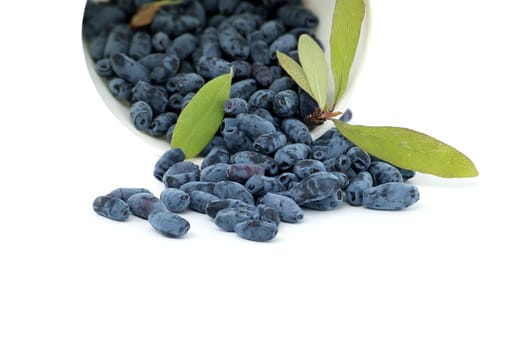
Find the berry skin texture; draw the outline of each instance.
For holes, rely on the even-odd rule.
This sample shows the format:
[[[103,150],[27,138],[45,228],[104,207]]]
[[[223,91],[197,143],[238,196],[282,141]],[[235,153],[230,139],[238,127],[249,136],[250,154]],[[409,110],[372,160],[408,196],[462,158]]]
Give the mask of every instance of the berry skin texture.
[[[131,213],[136,216],[145,219],[147,219],[149,215],[155,212],[162,211],[167,211],[166,206],[162,203],[160,199],[150,193],[139,193],[129,197],[127,203],[129,206]]]
[[[224,199],[236,199],[242,201],[251,205],[254,205],[254,199],[251,193],[242,185],[236,182],[230,181],[221,181],[216,183],[214,189],[213,194],[218,197]]]
[[[334,210],[343,202],[345,197],[344,192],[339,188],[335,193],[323,199],[315,201],[308,202],[303,204],[304,207],[315,210],[322,211]]]
[[[229,208],[243,208],[250,209],[254,207],[254,206],[246,203],[242,201],[233,199],[220,199],[209,202],[206,207],[206,213],[210,218],[214,219],[219,211]]]
[[[133,124],[137,130],[147,130],[150,126],[153,120],[153,112],[149,104],[143,101],[138,101],[131,105],[130,110],[130,118]]]
[[[255,207],[238,207],[236,208],[226,208],[219,211],[216,215],[214,219],[215,224],[219,227],[225,231],[230,232],[234,232],[234,229],[237,224],[253,219],[257,219],[259,216],[259,210]]]
[[[274,153],[278,149],[286,145],[288,140],[285,134],[281,132],[277,131],[277,132],[259,135],[254,141],[253,148],[258,152],[269,155]]]
[[[190,195],[190,209],[197,212],[204,214],[206,213],[206,209],[207,205],[211,202],[219,199],[219,197],[209,193],[201,191],[192,191]]]
[[[168,211],[158,211],[160,212],[155,212],[148,216],[148,220],[152,227],[158,231],[166,237],[171,238],[180,238],[186,235],[190,228],[190,224],[187,220],[176,214]]]
[[[348,203],[353,206],[361,206],[363,203],[363,192],[367,189],[373,187],[373,179],[369,172],[364,171],[357,174],[357,176],[349,182],[349,185],[345,188],[346,198]]]
[[[128,204],[120,198],[109,196],[99,196],[94,200],[93,204],[93,208],[96,213],[102,216],[112,220],[119,221],[126,221],[129,217],[131,213]]]
[[[190,203],[190,195],[182,190],[170,188],[166,188],[161,192],[160,197],[161,202],[165,205],[168,210],[174,213],[179,213],[185,211],[189,207]]]
[[[229,180],[227,173],[227,171],[230,165],[223,163],[219,163],[212,165],[202,169],[200,176],[200,181],[211,182],[217,182]]]
[[[273,100],[273,110],[277,116],[284,118],[289,117],[293,117],[297,113],[299,100],[298,99],[298,95],[293,90],[288,89],[277,92]],[[276,91],[274,90],[271,89],[271,91]],[[300,124],[304,125],[303,123]]]
[[[169,168],[176,163],[183,162],[186,156],[182,150],[178,148],[174,148],[169,150],[162,154],[162,155],[156,163],[154,169],[154,177],[160,181],[162,181],[164,175]]]
[[[248,220],[237,224],[234,228],[235,232],[241,237],[248,240],[259,242],[266,242],[271,240],[275,238],[278,232],[276,224],[267,221],[259,220]]]
[[[281,221],[289,223],[297,223],[303,220],[304,216],[303,210],[301,208],[295,201],[288,197],[278,194],[268,193],[259,199],[258,204],[263,204],[274,209],[279,213]]]
[[[135,84],[141,81],[148,83],[150,82],[150,73],[148,69],[143,65],[124,54],[118,53],[110,57],[111,63],[112,68],[116,75],[120,77],[133,84]]]
[[[299,120],[294,118],[287,118],[282,120],[281,125],[283,131],[287,136],[291,142],[296,143],[302,143],[307,145],[311,145],[313,141],[312,137],[309,130],[307,126]]]
[[[292,143],[294,144],[289,144],[281,148],[275,153],[274,158],[278,165],[281,170],[287,170],[292,168],[296,162],[303,159],[307,159],[310,154],[310,147],[304,144],[300,143]]]
[[[302,180],[295,186],[289,190],[290,197],[297,203],[301,205],[308,202],[317,201],[327,197],[333,194],[340,189],[340,182],[337,177],[328,172],[319,172],[311,175]]]
[[[377,162],[372,162],[368,169],[369,172],[372,176],[374,185],[377,186],[385,183],[396,182],[403,182],[403,178],[399,170],[395,167],[389,164],[384,162],[376,161]]]
[[[363,206],[370,209],[385,210],[399,210],[404,209],[416,203],[419,199],[419,192],[416,186],[399,182],[395,182],[391,183],[386,183],[367,189],[363,193]]]
[[[151,193],[148,189],[140,188],[117,188],[108,193],[107,196],[114,197],[127,202],[128,198],[135,194],[142,193]]]

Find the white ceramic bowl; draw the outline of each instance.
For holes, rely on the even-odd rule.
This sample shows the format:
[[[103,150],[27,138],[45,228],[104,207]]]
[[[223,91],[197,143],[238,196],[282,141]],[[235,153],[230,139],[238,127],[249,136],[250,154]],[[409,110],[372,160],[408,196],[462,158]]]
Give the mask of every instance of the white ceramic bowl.
[[[132,125],[129,115],[129,106],[116,100],[112,95],[105,81],[95,72],[94,63],[88,53],[86,46],[84,46],[84,53],[90,75],[100,95],[110,110],[122,123],[127,128],[139,138],[145,142],[154,146],[160,149],[165,150],[169,148],[169,143],[163,138],[154,138],[138,130]],[[331,27],[333,8],[334,10],[335,0],[305,0],[304,3],[320,18],[320,24],[316,32],[318,37],[326,47],[325,51],[327,62],[330,62],[329,42]],[[357,53],[351,76],[359,69],[365,53],[364,37],[367,32],[364,30]],[[313,130],[312,134],[314,138],[317,138],[330,128],[333,127],[333,123],[328,122],[323,125]],[[338,105],[342,107],[336,110],[344,110],[348,105],[349,93],[347,91]],[[105,0],[97,0],[102,3]],[[365,21],[369,15],[367,13]],[[367,26],[366,22],[363,27]]]

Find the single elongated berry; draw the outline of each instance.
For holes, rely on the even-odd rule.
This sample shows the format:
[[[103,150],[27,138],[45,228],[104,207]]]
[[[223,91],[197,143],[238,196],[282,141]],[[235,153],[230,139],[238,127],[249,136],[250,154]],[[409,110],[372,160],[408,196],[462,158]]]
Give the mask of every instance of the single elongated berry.
[[[237,224],[234,228],[235,232],[241,237],[248,240],[259,242],[266,242],[271,240],[275,238],[278,232],[276,224],[267,221],[259,220],[248,220]]]
[[[234,199],[218,199],[208,203],[206,209],[206,213],[210,218],[215,218],[218,212],[223,209],[230,208],[246,208],[250,209],[254,207],[254,206],[242,201]]]
[[[228,26],[219,32],[219,43],[222,50],[229,56],[234,59],[245,60],[249,57],[250,53],[250,45],[246,39],[232,26]]]
[[[260,30],[263,35],[264,40],[268,43],[272,43],[277,38],[285,33],[285,28],[281,22],[277,20],[270,20],[261,25]]]
[[[391,183],[386,183],[367,189],[363,192],[363,204],[366,208],[382,210],[399,210],[404,209],[416,203],[419,199],[419,192],[416,186],[399,182],[395,182]]]
[[[134,59],[137,60],[151,53],[152,49],[152,40],[150,34],[144,31],[137,31],[132,36],[128,52],[129,56]]]
[[[272,123],[261,117],[257,115],[253,114],[241,113],[236,116],[237,126],[246,135],[254,141],[260,135],[272,133],[276,132],[276,127]]]
[[[110,57],[112,69],[115,74],[120,77],[133,84],[135,84],[141,81],[146,83],[150,82],[150,72],[145,66],[122,53],[118,53],[113,55]]]
[[[324,211],[333,210],[337,208],[344,200],[344,193],[340,188],[336,192],[329,196],[320,200],[308,202],[303,204],[304,207],[307,208],[320,211]]]
[[[168,176],[189,173],[194,173],[198,178],[200,173],[200,169],[198,165],[192,162],[188,161],[181,161],[183,162],[178,162],[169,167],[163,176],[163,180]]]
[[[271,85],[267,88],[277,93],[287,90],[291,89],[293,88],[295,84],[293,80],[291,78],[287,77],[282,77],[273,81]],[[296,98],[298,98],[297,104],[298,103],[299,103],[299,99],[296,94]],[[297,109],[299,105],[296,106]]]
[[[288,144],[281,148],[275,153],[274,158],[278,164],[278,165],[281,170],[287,170],[292,168],[296,162],[303,159],[307,159],[310,154],[310,147],[304,144],[300,143],[294,143],[292,144]]]
[[[363,202],[363,192],[367,189],[373,187],[373,179],[369,172],[365,171],[358,173],[356,177],[350,181],[348,186],[345,188],[346,198],[348,203],[354,206],[361,206]]]
[[[126,202],[130,196],[131,196],[138,193],[151,193],[148,189],[140,188],[116,188],[110,192],[105,196],[108,196],[118,198]]]
[[[131,105],[130,110],[130,118],[132,123],[136,129],[143,131],[148,129],[153,120],[153,112],[149,104],[143,101],[137,101]]]
[[[358,172],[364,171],[368,169],[371,163],[371,158],[369,154],[362,149],[358,147],[351,147],[346,153],[350,160],[352,169]]]
[[[319,161],[311,159],[305,159],[299,161],[294,165],[293,170],[294,174],[300,179],[306,178],[312,174],[319,172],[326,172],[326,169],[323,163]]]
[[[148,220],[152,227],[168,238],[179,238],[187,234],[190,228],[190,224],[187,220],[176,214],[172,212],[167,211],[153,212],[148,218]]]
[[[138,193],[133,195],[128,198],[127,203],[129,206],[131,213],[136,216],[145,219],[151,214],[158,211],[167,211],[166,206],[162,203],[160,199],[150,193]]]
[[[221,181],[216,183],[214,189],[213,194],[218,197],[224,199],[235,199],[240,200],[252,205],[254,204],[254,198],[250,192],[242,185],[236,182],[230,181]]]
[[[99,76],[107,78],[113,76],[114,74],[111,64],[111,60],[108,58],[102,58],[95,63],[95,70]]]
[[[171,40],[168,34],[165,33],[161,31],[159,31],[152,35],[152,49],[158,52],[165,52],[170,45],[171,44]]]
[[[209,80],[221,75],[228,74],[232,65],[230,62],[223,59],[219,56],[201,56],[197,61],[196,67],[196,71],[203,77]]]
[[[317,172],[303,179],[295,186],[289,190],[289,195],[294,201],[300,205],[308,202],[321,200],[333,194],[340,189],[340,183],[338,178],[328,172]]]
[[[212,57],[221,58],[222,54],[218,39],[218,33],[216,27],[207,27],[203,32],[200,39],[200,44],[202,51],[203,57]]]
[[[288,52],[293,50],[297,48],[297,39],[295,35],[289,34],[287,33],[282,35],[277,38],[270,44],[269,51],[269,57],[273,60],[275,60],[277,56],[277,51],[284,52]]]
[[[260,63],[267,66],[270,62],[269,51],[269,46],[267,42],[263,40],[259,39],[260,40],[250,40],[250,57],[254,63]]]
[[[177,92],[184,95],[189,93],[198,91],[204,84],[205,82],[204,78],[200,75],[196,73],[180,73],[170,78],[169,78],[166,84],[168,91],[173,92]]]
[[[298,95],[292,89],[287,89],[277,92],[273,100],[273,110],[275,114],[280,117],[285,118],[292,117],[296,115],[298,110],[298,102],[299,104]],[[308,131],[307,127],[304,128]],[[292,120],[297,120],[296,118]],[[304,125],[303,123],[300,124]]]
[[[226,101],[224,105],[224,110],[227,115],[235,117],[236,116],[241,113],[247,113],[248,111],[248,102],[240,98],[231,98]]]
[[[119,221],[125,221],[129,218],[130,214],[130,209],[128,204],[123,200],[119,198],[111,196],[99,196],[94,200],[93,204],[93,208],[96,213],[112,220]]]
[[[160,181],[162,181],[164,175],[169,168],[176,163],[182,162],[186,157],[182,149],[177,148],[173,148],[163,153],[159,159],[156,163],[154,169],[154,177]]]
[[[200,176],[200,181],[211,182],[216,182],[225,181],[230,179],[227,172],[229,168],[230,164],[221,163],[217,163],[202,169]]]
[[[376,161],[371,163],[371,164],[367,170],[372,176],[374,185],[376,186],[381,184],[393,182],[403,182],[403,178],[399,170],[391,164],[379,161]]]
[[[198,43],[198,39],[193,34],[189,33],[184,33],[175,38],[171,43],[166,52],[170,54],[175,54],[182,60],[186,59],[196,50]]]
[[[304,219],[304,215],[303,211],[301,208],[295,201],[288,197],[282,195],[271,193],[267,193],[262,197],[258,200],[258,204],[263,204],[267,206],[271,207],[277,211],[280,215],[280,220],[284,222],[291,223],[297,223]]]
[[[132,93],[131,92],[133,86],[129,83],[123,79],[118,77],[108,80],[108,86],[110,91],[115,98],[120,101],[130,101]]]
[[[105,47],[104,52],[104,56],[109,58],[115,55],[120,54],[127,54],[129,49],[130,41],[132,36],[132,32],[128,25],[120,24],[113,27],[109,34],[107,38]]]
[[[264,169],[266,174],[271,175],[275,175],[278,171],[278,165],[273,158],[263,154],[253,151],[244,151],[235,153],[231,157],[231,164],[245,164],[258,165]]]
[[[282,120],[281,126],[283,131],[287,136],[291,142],[296,143],[302,143],[307,145],[311,145],[313,141],[309,130],[306,125],[299,120],[294,118],[287,118]]]
[[[104,51],[106,43],[107,37],[107,33],[103,32],[99,34],[89,42],[88,47],[89,53],[91,57],[94,61],[97,61],[103,58],[104,58]]]
[[[233,74],[233,79],[238,81],[241,80],[247,79],[251,77],[251,65],[249,62],[242,60],[235,60],[230,64],[232,64]]]
[[[257,62],[256,62],[252,64],[251,70],[251,74],[252,76],[257,82],[261,87],[269,87],[274,80],[274,77],[270,71],[268,66],[263,63]]]
[[[189,207],[194,211],[201,213],[206,213],[206,207],[210,202],[220,199],[217,196],[207,192],[199,191],[192,191],[190,194],[190,203]]]
[[[279,131],[260,135],[255,138],[253,145],[255,150],[258,152],[269,155],[273,153],[278,149],[286,145],[288,140],[285,134]]]
[[[185,211],[189,207],[190,203],[190,195],[182,190],[171,188],[166,188],[161,192],[160,197],[161,202],[166,206],[167,210],[175,213],[179,213]]]

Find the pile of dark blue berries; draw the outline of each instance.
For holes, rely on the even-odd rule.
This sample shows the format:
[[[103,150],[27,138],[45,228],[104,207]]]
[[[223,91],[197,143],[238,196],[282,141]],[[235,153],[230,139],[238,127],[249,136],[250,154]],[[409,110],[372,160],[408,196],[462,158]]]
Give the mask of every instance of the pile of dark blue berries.
[[[420,197],[416,187],[404,182],[414,176],[414,172],[398,168],[371,156],[351,143],[335,129],[330,130],[317,140],[313,141],[307,121],[317,108],[316,103],[283,72],[276,62],[276,52],[281,50],[297,60],[297,42],[299,35],[306,33],[315,37],[312,31],[319,20],[297,0],[272,0],[263,1],[215,0],[187,1],[183,5],[162,7],[150,26],[132,30],[126,23],[141,4],[150,1],[116,0],[104,5],[87,2],[83,31],[98,73],[107,79],[109,88],[117,99],[130,102],[131,121],[139,129],[155,137],[166,137],[169,141],[179,113],[206,81],[234,69],[231,97],[224,105],[225,116],[220,129],[201,154],[203,158],[201,165],[186,161],[183,150],[173,149],[164,153],[155,166],[154,175],[167,188],[157,197],[144,188],[119,188],[94,200],[93,207],[98,214],[119,221],[126,221],[131,214],[148,220],[155,229],[169,237],[181,237],[189,231],[190,224],[178,214],[188,209],[209,215],[221,229],[237,233],[244,238],[256,241],[267,241],[276,237],[279,222],[296,223],[302,221],[305,209],[318,210],[333,210],[346,201],[351,205],[383,210],[399,210],[414,204]],[[351,114],[348,109],[341,118],[349,121]]]

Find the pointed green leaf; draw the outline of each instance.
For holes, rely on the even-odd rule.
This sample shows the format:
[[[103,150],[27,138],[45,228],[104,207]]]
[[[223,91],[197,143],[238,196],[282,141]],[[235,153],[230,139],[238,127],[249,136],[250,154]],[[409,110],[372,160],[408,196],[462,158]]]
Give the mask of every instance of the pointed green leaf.
[[[327,96],[329,84],[329,78],[328,69],[324,54],[322,49],[313,38],[306,34],[300,35],[298,46],[298,50],[300,61],[308,81],[313,98],[318,104],[321,109],[325,109],[327,102]]]
[[[310,88],[308,80],[306,75],[302,67],[293,59],[287,55],[282,53],[278,51],[277,54],[278,61],[280,65],[287,73],[296,83],[300,87],[309,95],[314,98]]]
[[[362,24],[365,13],[365,4],[363,0],[337,0],[333,14],[333,19],[330,42],[331,56],[331,63],[335,86],[335,103],[337,103],[343,95],[347,87],[351,68],[359,41]]]
[[[351,125],[335,120],[334,122],[339,131],[349,140],[369,153],[399,167],[447,178],[475,177],[479,174],[475,165],[469,158],[454,148],[436,139],[424,134],[410,129],[394,127],[372,127]]]
[[[178,120],[172,137],[171,144],[172,148],[181,148],[185,153],[188,159],[197,156],[207,145],[216,133],[220,126],[224,116],[224,104],[229,97],[232,78],[232,73],[223,75],[217,77],[205,84],[195,95],[181,113]]]

